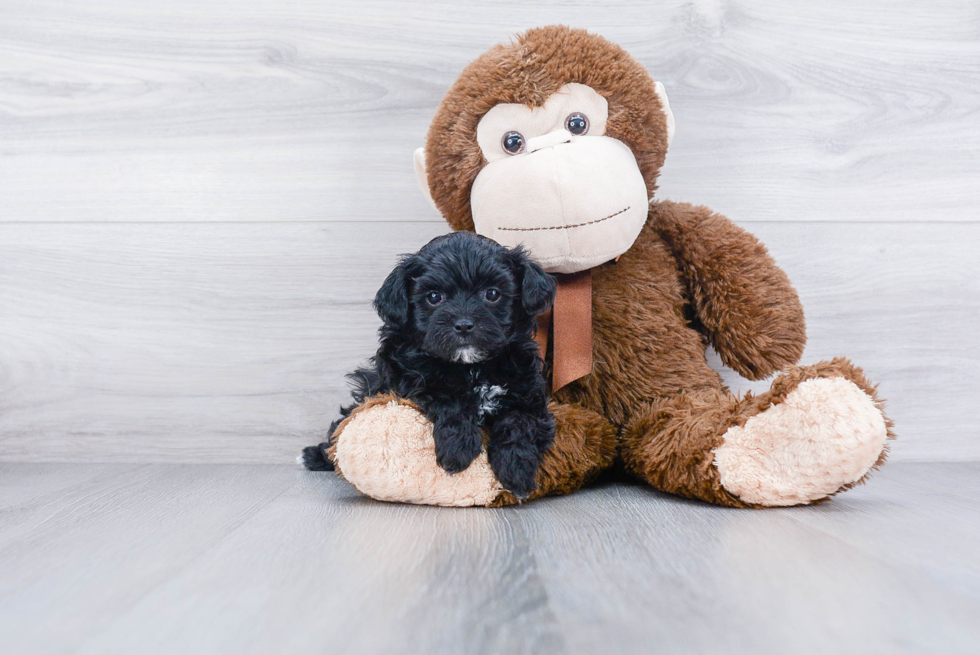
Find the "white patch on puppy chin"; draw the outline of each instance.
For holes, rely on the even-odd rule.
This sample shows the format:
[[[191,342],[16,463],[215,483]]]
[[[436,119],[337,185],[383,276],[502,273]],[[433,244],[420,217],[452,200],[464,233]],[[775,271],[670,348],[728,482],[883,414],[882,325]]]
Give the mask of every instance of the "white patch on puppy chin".
[[[453,356],[453,361],[467,364],[471,364],[479,362],[485,359],[485,354],[477,348],[473,346],[466,346],[458,349]]]

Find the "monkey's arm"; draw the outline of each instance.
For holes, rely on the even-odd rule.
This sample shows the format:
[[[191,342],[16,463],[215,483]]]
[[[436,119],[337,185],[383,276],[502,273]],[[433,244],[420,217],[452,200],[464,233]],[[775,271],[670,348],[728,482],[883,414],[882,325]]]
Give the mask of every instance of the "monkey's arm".
[[[723,216],[703,207],[666,201],[652,203],[647,223],[659,234],[678,262],[696,318],[696,327],[704,333],[725,364],[749,379],[761,379],[800,360],[806,340],[804,313],[797,294],[785,273],[777,266],[765,247],[753,236]]]

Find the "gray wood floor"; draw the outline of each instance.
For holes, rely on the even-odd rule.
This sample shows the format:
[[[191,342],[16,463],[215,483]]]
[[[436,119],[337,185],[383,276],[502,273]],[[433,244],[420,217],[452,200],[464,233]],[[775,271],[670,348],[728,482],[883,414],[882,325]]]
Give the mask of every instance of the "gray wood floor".
[[[0,464],[0,641],[4,653],[697,653],[976,653],[980,647],[980,463],[900,463],[887,466],[868,485],[815,507],[760,511],[728,510],[675,498],[624,482],[608,483],[573,495],[506,509],[450,509],[384,504],[361,497],[332,474],[313,474],[289,466],[154,464],[16,464]]]

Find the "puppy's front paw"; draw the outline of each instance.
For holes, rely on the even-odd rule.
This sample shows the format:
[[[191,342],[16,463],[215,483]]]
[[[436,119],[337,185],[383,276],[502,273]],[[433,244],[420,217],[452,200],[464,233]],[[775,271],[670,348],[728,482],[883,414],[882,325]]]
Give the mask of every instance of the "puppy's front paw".
[[[436,458],[438,465],[451,475],[465,471],[482,450],[482,440],[478,429],[474,426],[454,424],[436,424],[434,431]]]
[[[498,480],[506,490],[519,499],[523,500],[530,496],[537,486],[537,475],[539,464],[539,455],[529,443],[518,445],[506,445],[498,447],[491,447],[488,451],[489,462]]]
[[[513,495],[522,500],[528,497],[537,488],[537,474],[542,455],[553,443],[555,432],[554,418],[546,414],[542,416],[514,412],[503,417],[492,426],[488,457],[491,467],[501,484]]]

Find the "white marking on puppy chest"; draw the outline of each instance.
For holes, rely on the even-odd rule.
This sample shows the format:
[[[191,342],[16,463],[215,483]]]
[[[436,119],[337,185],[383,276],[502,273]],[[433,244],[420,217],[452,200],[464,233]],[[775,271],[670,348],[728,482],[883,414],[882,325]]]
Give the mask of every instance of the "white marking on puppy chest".
[[[484,381],[480,386],[474,387],[474,391],[477,395],[479,399],[478,408],[478,413],[481,417],[487,415],[493,415],[499,409],[500,405],[499,397],[506,395],[507,391],[505,387],[497,385],[491,385]]]

